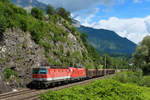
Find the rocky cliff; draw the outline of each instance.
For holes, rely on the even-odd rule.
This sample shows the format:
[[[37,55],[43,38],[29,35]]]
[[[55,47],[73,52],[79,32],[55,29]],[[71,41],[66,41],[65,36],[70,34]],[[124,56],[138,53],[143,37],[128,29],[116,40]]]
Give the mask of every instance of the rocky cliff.
[[[0,44],[0,83],[1,81],[0,88],[0,92],[3,92],[8,91],[14,88],[17,88],[21,86],[26,86],[31,80],[31,68],[36,67],[38,67],[41,63],[41,62],[46,60],[44,53],[44,49],[40,48],[40,46],[36,44],[35,43],[31,38],[31,36],[28,32],[24,32],[19,29],[8,29],[4,34],[3,39]],[[6,70],[9,68],[13,71],[17,73],[17,76],[13,75],[13,74],[7,77],[7,73],[8,74],[10,73]]]

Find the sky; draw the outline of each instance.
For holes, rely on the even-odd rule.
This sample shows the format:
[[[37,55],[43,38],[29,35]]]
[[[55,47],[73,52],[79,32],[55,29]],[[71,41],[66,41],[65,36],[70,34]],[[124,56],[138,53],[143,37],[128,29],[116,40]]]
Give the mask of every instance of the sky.
[[[125,37],[137,44],[142,40],[145,36],[150,35],[150,0],[38,0],[44,3],[53,5],[55,8],[59,7],[63,7],[67,9],[67,10],[71,12],[71,16],[75,19],[79,21],[82,25],[95,28],[98,29],[106,29],[114,31],[119,35],[122,37]]]

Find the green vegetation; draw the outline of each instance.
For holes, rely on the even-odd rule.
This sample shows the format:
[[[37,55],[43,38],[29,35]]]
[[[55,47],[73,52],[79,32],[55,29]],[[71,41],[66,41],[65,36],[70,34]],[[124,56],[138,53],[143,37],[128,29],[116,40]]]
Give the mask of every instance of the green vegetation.
[[[143,93],[144,95],[147,99],[144,100],[150,100],[150,88],[144,87],[142,87]]]
[[[1,2],[6,3],[10,3],[10,0],[0,0]]]
[[[32,16],[38,19],[42,20],[44,15],[42,11],[37,8],[32,8],[31,13]]]
[[[0,23],[1,21],[0,26],[1,26],[0,29],[0,34],[1,34],[5,31],[7,26],[6,21],[4,17],[5,16],[1,17],[0,18]]]
[[[65,9],[60,7],[61,8],[57,8],[56,11],[58,15],[62,16],[62,17],[70,22],[71,22],[71,17],[70,12],[66,11]]]
[[[104,54],[101,56],[102,58],[101,64],[104,65],[105,65],[105,61],[106,63],[106,68],[110,68],[121,69],[132,69],[132,66],[129,65],[130,61],[130,58],[122,56],[114,57],[112,57],[107,54]]]
[[[142,71],[140,70],[135,71],[137,72],[128,71],[130,72],[125,72],[117,73],[113,78],[113,79],[118,81],[122,83],[131,84],[140,86],[140,88],[143,92],[144,97],[145,95],[145,100],[150,100],[150,76],[144,76],[142,75]]]
[[[114,80],[108,79],[106,80],[99,80],[93,81],[93,82],[83,86],[75,86],[71,88],[67,89],[65,89],[58,91],[50,91],[46,94],[43,94],[39,97],[41,97],[41,100],[146,100],[146,96],[145,98],[143,92],[141,88],[135,85],[129,84],[123,84]]]
[[[55,9],[50,5],[47,5],[46,9],[46,13],[50,15],[55,15],[56,13]]]
[[[114,79],[122,83],[130,83],[139,84],[137,85],[141,84],[143,78],[143,74],[141,70],[137,70],[136,72],[130,71],[126,72],[116,73],[113,78]]]
[[[140,84],[142,86],[150,87],[150,76],[144,76],[141,81]],[[149,90],[149,92],[150,92],[150,91]]]
[[[136,51],[133,55],[133,62],[136,67],[137,68],[141,68],[143,70],[144,74],[149,74],[150,70],[150,36],[146,36],[141,43],[137,46]]]
[[[118,81],[122,83],[129,83],[136,84],[140,86],[143,86],[150,87],[150,76],[143,76],[142,70],[138,70],[134,72],[132,71],[125,72],[117,73],[114,75],[113,79]]]
[[[8,68],[5,69],[4,74],[4,80],[7,80],[5,81],[9,80],[13,80],[17,78],[18,76],[17,72],[13,70],[8,67]]]

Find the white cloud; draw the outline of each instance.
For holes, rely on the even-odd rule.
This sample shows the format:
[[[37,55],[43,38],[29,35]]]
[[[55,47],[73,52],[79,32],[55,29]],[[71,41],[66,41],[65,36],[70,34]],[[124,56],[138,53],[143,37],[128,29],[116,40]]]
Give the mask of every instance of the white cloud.
[[[116,33],[122,37],[125,37],[132,41],[136,43],[139,43],[145,36],[150,34],[150,16],[143,18],[138,18],[124,19],[120,19],[116,17],[112,17],[107,20],[101,20],[98,22],[96,22],[90,23],[90,17],[88,17],[88,18],[84,20],[85,19],[79,19],[78,17],[78,20],[80,20],[82,24],[83,25],[99,29],[107,29],[115,31]],[[89,19],[88,21],[86,20]]]
[[[75,19],[80,21],[80,23],[82,23],[86,26],[92,26],[96,23],[92,23],[92,20],[95,16],[96,18],[96,15],[99,11],[101,9],[97,8],[92,9],[92,11],[93,12],[89,13],[88,17],[84,18],[84,17],[77,16],[72,14],[72,17],[75,18]]]

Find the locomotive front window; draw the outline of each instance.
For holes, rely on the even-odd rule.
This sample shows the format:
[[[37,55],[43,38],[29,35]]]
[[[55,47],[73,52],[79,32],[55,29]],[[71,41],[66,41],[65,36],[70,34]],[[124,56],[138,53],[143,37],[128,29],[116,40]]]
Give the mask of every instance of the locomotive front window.
[[[34,68],[33,70],[33,74],[47,74],[47,70],[44,68]]]
[[[42,74],[47,74],[47,70],[43,68],[42,70],[41,68],[39,73]]]
[[[39,72],[39,68],[34,68],[32,73],[34,74],[38,74]]]

